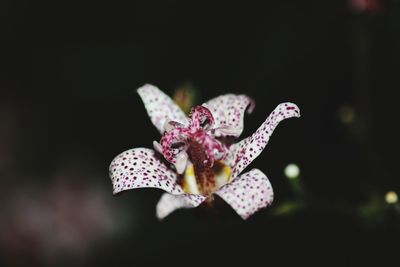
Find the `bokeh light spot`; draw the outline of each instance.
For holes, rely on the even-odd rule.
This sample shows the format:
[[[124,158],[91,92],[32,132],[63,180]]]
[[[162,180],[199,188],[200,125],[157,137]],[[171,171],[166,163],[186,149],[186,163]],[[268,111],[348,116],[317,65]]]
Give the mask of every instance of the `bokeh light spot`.
[[[295,179],[299,177],[300,173],[300,168],[295,164],[289,164],[285,167],[284,171],[284,175],[285,174],[287,178],[291,179]]]
[[[385,197],[385,201],[389,204],[394,204],[398,202],[398,197],[397,193],[393,191],[390,191],[386,193]]]

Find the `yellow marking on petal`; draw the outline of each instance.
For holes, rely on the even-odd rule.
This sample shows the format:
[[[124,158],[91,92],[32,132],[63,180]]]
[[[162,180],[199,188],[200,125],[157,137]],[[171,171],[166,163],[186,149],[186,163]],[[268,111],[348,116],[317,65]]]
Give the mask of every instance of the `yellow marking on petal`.
[[[219,189],[220,187],[224,185],[230,181],[231,175],[232,172],[230,167],[223,161],[219,161],[214,165],[213,170],[215,175],[216,185],[215,191]]]
[[[200,194],[195,175],[194,168],[193,164],[189,164],[189,165],[186,169],[183,180],[183,184],[182,185],[183,189],[186,193],[195,194]]]
[[[228,166],[230,165],[225,165],[224,169],[223,170],[225,174],[227,177],[227,182],[229,182],[231,177],[232,169]]]
[[[193,164],[189,164],[185,171],[184,176],[182,182],[182,187],[185,192],[191,194],[208,194],[204,192],[215,192],[221,187],[226,184],[230,181],[232,171],[230,167],[223,161],[215,161],[212,170],[213,177],[207,184],[207,188],[202,190],[208,190],[203,192],[199,187],[195,172],[194,166]]]

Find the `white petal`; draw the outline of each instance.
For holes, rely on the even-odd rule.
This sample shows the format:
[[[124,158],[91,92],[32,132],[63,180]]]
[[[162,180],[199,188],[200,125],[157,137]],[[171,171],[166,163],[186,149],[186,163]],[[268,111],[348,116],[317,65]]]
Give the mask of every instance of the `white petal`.
[[[153,124],[154,124],[161,134],[164,132],[164,128],[165,122],[170,120],[178,122],[186,125],[188,122],[187,116],[185,114],[173,100],[168,96],[156,87],[152,85],[146,84],[137,90],[141,98],[150,117]]]
[[[232,178],[236,177],[245,168],[261,153],[267,144],[273,132],[277,126],[282,120],[293,117],[300,117],[300,113],[299,109],[296,104],[290,103],[283,103],[278,105],[272,113],[268,117],[265,121],[257,130],[254,134],[238,143],[232,145],[229,149],[228,155],[226,159],[225,159],[232,168]]]
[[[206,197],[199,195],[186,194],[182,195],[172,195],[168,193],[164,193],[158,203],[156,207],[156,214],[159,219],[163,219],[164,218],[177,209],[184,208],[194,208],[200,205],[206,198]]]
[[[243,129],[233,127],[229,126],[223,126],[221,127],[216,129],[216,132],[218,132],[217,137],[222,136],[220,135],[227,136],[239,136],[241,133]]]
[[[153,146],[154,150],[161,154],[163,154],[162,148],[161,144],[156,141],[153,141]]]
[[[254,107],[254,101],[249,97],[245,95],[226,94],[212,99],[209,101],[203,104],[203,106],[207,107],[212,113],[215,120],[214,128],[220,128],[223,129],[217,133],[227,136],[232,136],[239,137],[243,130],[243,119],[245,111],[249,112],[250,114]]]
[[[185,170],[188,162],[188,155],[185,151],[181,151],[177,156],[175,165],[177,173],[182,175]]]
[[[273,189],[268,179],[264,173],[257,169],[254,169],[249,172],[245,173],[238,177],[232,182],[225,185],[214,194],[218,195],[226,202],[244,219],[246,219],[260,209],[271,205],[273,198]]]
[[[177,174],[171,169],[166,166],[155,154],[153,150],[145,148],[133,148],[135,149],[128,150],[115,157],[111,164],[109,169],[113,187],[113,193],[116,194],[122,191],[137,188],[158,188],[177,195],[185,193],[177,181]]]

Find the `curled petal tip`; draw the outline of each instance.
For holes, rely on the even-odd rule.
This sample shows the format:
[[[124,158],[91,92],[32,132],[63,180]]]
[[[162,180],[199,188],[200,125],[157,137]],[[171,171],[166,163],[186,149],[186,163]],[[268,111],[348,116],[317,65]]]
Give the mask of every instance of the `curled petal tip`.
[[[155,86],[147,83],[143,85],[140,87],[136,89],[138,90],[136,90],[139,94],[146,90],[150,88],[156,88]]]
[[[294,103],[289,102],[285,102],[278,105],[277,109],[280,108],[284,111],[285,111],[289,114],[290,114],[294,117],[301,117],[301,115],[299,107]]]
[[[249,101],[249,103],[247,109],[247,113],[250,114],[252,113],[255,108],[255,103],[254,99],[250,98],[252,97],[247,97]]]
[[[229,148],[229,152],[228,159],[230,165],[233,166],[232,173],[232,177],[236,177],[247,166],[260,154],[267,144],[273,132],[280,122],[286,119],[296,117],[300,117],[300,111],[297,105],[289,102],[285,102],[278,105],[267,118],[261,126],[257,130],[253,135],[243,140],[238,143],[234,144]]]

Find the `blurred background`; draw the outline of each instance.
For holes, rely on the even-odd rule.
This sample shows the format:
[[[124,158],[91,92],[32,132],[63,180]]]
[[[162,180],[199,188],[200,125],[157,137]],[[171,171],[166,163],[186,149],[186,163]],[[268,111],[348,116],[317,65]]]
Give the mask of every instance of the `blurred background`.
[[[147,264],[189,265],[232,264],[256,266],[289,266],[300,264],[320,266],[398,266],[400,223],[398,153],[399,149],[398,100],[400,57],[400,0],[276,1],[252,3],[174,1],[131,1],[127,3],[74,3],[3,0],[0,4],[1,30],[0,75],[0,266],[135,266]],[[119,153],[132,147],[148,147],[161,137],[148,118],[136,89],[145,83],[154,83],[184,107],[201,103],[220,94],[230,93],[247,94],[256,100],[256,110],[245,117],[245,136],[252,134],[278,103],[289,101],[298,103],[303,117],[285,121],[278,127],[265,150],[252,164],[266,173],[274,187],[275,199],[273,206],[244,221],[224,202],[211,209],[179,210],[160,222],[155,218],[155,206],[162,192],[150,189],[129,191],[114,198],[108,172],[109,163]]]

